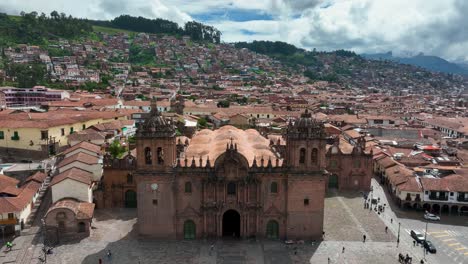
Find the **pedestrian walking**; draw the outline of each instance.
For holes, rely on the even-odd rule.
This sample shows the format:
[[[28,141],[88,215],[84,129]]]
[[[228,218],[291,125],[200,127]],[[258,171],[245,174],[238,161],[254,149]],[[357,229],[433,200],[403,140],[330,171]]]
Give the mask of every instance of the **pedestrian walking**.
[[[346,252],[345,251],[345,247],[342,248],[342,253]]]
[[[414,239],[413,241],[413,245],[415,248],[416,245],[416,241]]]
[[[391,218],[391,223],[393,223],[393,218]]]
[[[97,263],[102,264],[102,260],[103,259],[99,258],[99,262]]]
[[[365,243],[366,239],[366,235],[363,235],[363,243]]]
[[[386,226],[385,229],[385,233],[388,233],[388,226]]]
[[[328,256],[328,264],[330,264],[330,258]]]
[[[209,254],[211,256],[214,249],[214,244],[211,244]]]
[[[110,259],[112,255],[111,251],[109,249],[107,252],[107,258]]]

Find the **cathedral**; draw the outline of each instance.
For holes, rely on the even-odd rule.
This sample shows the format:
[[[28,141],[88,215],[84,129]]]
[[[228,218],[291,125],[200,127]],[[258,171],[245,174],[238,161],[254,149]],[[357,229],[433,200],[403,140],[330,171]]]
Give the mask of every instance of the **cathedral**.
[[[283,134],[267,138],[254,129],[242,130],[228,125],[215,130],[200,130],[191,138],[177,137],[174,123],[160,114],[154,104],[152,110],[136,133],[136,154],[130,154],[119,162],[104,158],[104,181],[102,207],[138,207],[138,232],[144,236],[173,239],[195,239],[211,237],[223,237],[287,239],[320,239],[323,231],[324,199],[328,188],[359,190],[369,190],[372,171],[372,154],[365,152],[365,141],[362,137],[353,145],[343,148],[342,137],[331,138],[325,133],[324,124],[312,118],[307,110],[296,120],[290,121]]]

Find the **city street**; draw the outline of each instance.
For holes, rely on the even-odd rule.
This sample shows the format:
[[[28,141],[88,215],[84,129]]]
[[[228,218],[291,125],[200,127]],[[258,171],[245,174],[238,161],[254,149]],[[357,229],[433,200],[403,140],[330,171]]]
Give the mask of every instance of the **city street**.
[[[441,221],[429,221],[427,225],[427,240],[431,241],[437,249],[437,253],[426,255],[427,263],[453,263],[460,264],[468,263],[468,218],[465,216],[447,216],[441,215]],[[397,236],[398,234],[398,223],[400,223],[400,248],[409,250],[419,257],[423,257],[424,252],[421,246],[413,247],[413,240],[410,235],[411,230],[419,231],[424,235],[427,221],[423,217],[423,212],[403,210],[394,205],[392,201],[387,201],[390,197],[385,195],[381,186],[374,178],[372,182],[374,198],[379,197],[382,203],[390,204],[392,207],[386,206],[385,212],[380,215],[382,219]],[[393,224],[390,223],[393,217]]]

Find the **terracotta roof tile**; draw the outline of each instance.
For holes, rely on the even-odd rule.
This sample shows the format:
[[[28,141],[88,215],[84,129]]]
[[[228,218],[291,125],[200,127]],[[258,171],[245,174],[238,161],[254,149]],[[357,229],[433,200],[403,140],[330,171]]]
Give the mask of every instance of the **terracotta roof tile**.
[[[78,161],[85,164],[92,165],[98,164],[100,158],[81,152],[79,153],[78,153],[66,158],[59,163],[58,168],[60,168],[76,161]]]
[[[77,220],[85,220],[93,218],[95,205],[94,203],[82,202],[70,198],[66,198],[59,201],[58,201],[50,207],[46,215],[53,210],[62,208],[66,208],[69,209],[74,212]]]
[[[101,153],[101,147],[92,143],[85,141],[83,141],[67,149],[62,153],[65,154],[65,155],[78,149],[84,149],[94,153],[99,154]]]
[[[92,178],[92,174],[91,173],[74,167],[74,168],[69,169],[55,176],[54,177],[51,183],[51,187],[52,186],[66,179],[72,179],[76,181],[81,182],[88,185],[91,185]]]

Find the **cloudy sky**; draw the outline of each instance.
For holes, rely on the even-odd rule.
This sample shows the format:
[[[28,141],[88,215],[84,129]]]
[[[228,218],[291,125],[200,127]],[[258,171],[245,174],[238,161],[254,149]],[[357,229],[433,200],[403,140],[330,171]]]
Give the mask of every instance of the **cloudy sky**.
[[[76,16],[97,19],[110,19],[121,14],[141,15],[150,18],[165,18],[182,24],[190,20],[197,20],[214,26],[222,31],[222,39],[226,42],[261,40],[280,40],[308,49],[326,50],[347,49],[362,53],[393,51],[398,54],[415,54],[422,52],[443,57],[450,60],[468,60],[468,0],[81,0],[77,1],[67,0],[0,0],[0,11],[12,14],[22,11],[34,11],[48,13],[55,10]]]

